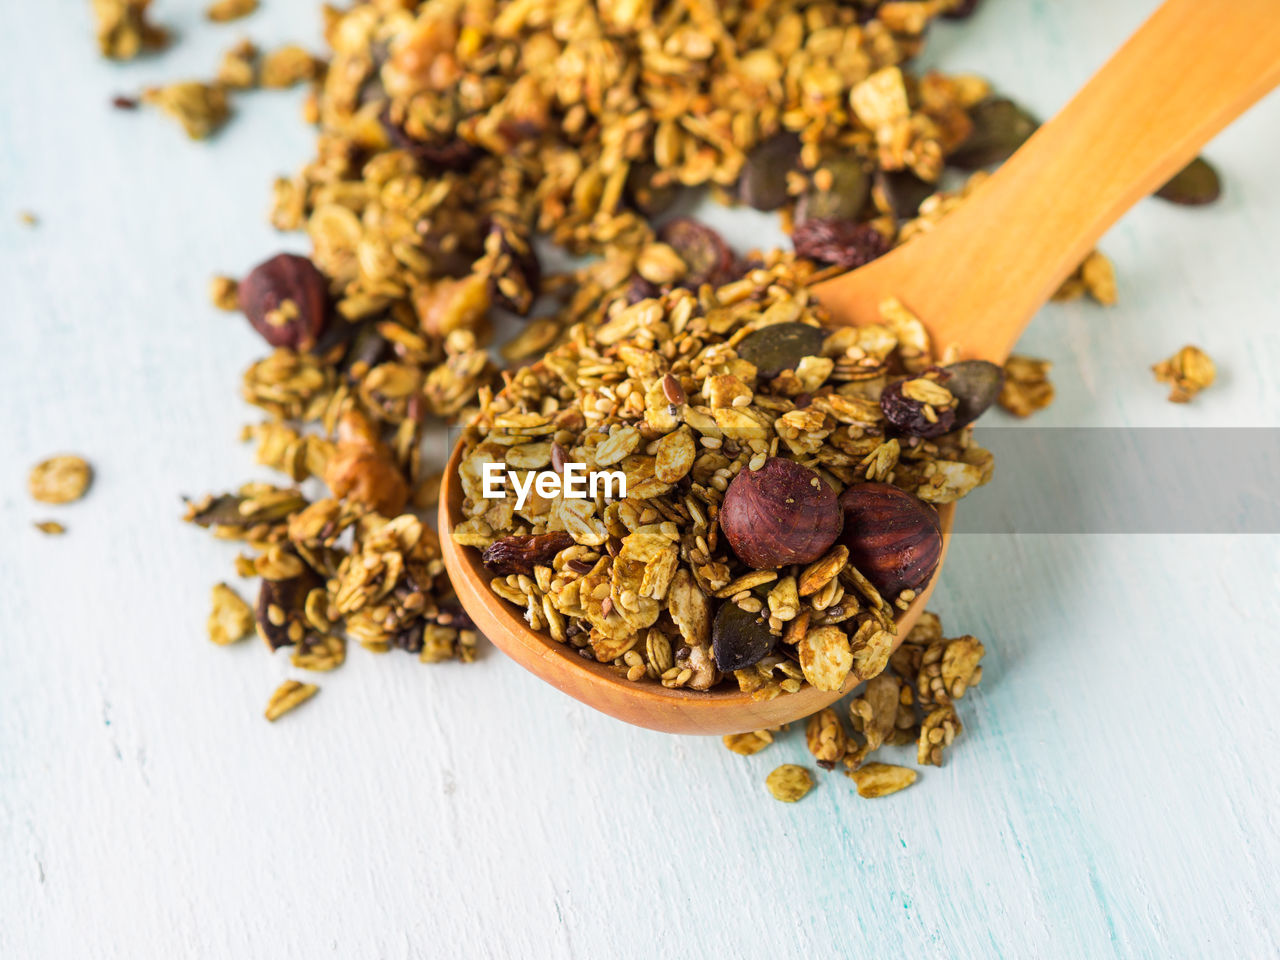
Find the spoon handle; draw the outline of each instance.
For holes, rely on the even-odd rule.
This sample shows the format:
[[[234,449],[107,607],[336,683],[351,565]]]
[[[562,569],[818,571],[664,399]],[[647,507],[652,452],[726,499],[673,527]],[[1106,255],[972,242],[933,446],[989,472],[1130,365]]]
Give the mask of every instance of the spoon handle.
[[[958,345],[965,355],[1004,361],[1028,321],[1115,221],[1136,202],[1171,179],[1210,138],[1280,81],[1280,0],[1167,0],[1057,116],[1043,126],[984,184],[932,232],[894,252],[906,255],[899,267],[915,263],[920,269],[902,293],[904,301],[933,328],[936,346]]]

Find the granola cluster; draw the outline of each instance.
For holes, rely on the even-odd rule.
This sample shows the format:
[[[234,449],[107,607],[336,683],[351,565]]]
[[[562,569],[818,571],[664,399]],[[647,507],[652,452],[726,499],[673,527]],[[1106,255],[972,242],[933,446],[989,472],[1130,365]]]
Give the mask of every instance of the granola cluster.
[[[464,501],[454,540],[483,551],[495,594],[523,608],[527,623],[600,663],[613,663],[633,679],[706,691],[730,671],[740,688],[761,699],[799,690],[804,683],[838,691],[850,676],[866,680],[883,671],[896,636],[895,613],[907,607],[934,568],[936,555],[909,584],[883,577],[877,548],[863,535],[885,525],[898,530],[894,551],[907,541],[900,519],[937,525],[927,504],[951,503],[990,479],[991,454],[974,444],[966,424],[939,436],[927,428],[908,434],[886,421],[885,395],[900,384],[923,426],[951,423],[958,400],[946,387],[950,374],[933,366],[924,326],[896,301],[885,303],[883,324],[830,329],[808,286],[818,275],[814,264],[777,253],[758,256],[738,280],[693,291],[678,287],[658,298],[612,300],[603,318],[578,322],[542,361],[509,375],[506,387],[485,401],[465,433],[460,478]],[[562,469],[566,462],[625,473],[627,496],[590,498],[485,496],[485,465],[500,464],[519,478]],[[783,502],[798,505],[797,523],[762,536],[771,520],[770,505],[732,503],[739,482],[759,471],[794,485]],[[860,491],[880,491],[887,483],[895,496],[850,526],[851,540],[835,543],[841,524],[837,493],[848,517]],[[829,502],[830,510],[813,535],[829,534],[803,557],[784,551],[801,542],[797,528]],[[726,518],[734,510],[750,510],[746,547]],[[892,571],[910,569],[909,558],[893,553]]]
[[[890,659],[889,667],[871,679],[853,696],[808,718],[803,728],[806,745],[817,766],[829,771],[841,765],[864,799],[892,795],[916,782],[919,773],[911,768],[869,759],[883,747],[915,745],[918,766],[939,766],[963,729],[955,704],[981,680],[984,645],[973,636],[945,637],[938,616],[926,611]],[[814,781],[802,767],[786,764],[772,771],[765,784],[778,800],[793,801],[805,795]],[[723,737],[727,750],[749,757],[771,746],[780,730],[762,730]]]

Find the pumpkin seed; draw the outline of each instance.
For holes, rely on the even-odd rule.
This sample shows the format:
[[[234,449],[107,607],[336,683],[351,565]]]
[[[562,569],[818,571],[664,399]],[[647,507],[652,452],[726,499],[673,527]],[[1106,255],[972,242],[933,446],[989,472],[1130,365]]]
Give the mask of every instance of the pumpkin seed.
[[[966,170],[977,169],[1002,162],[1010,156],[1038,129],[1039,123],[1033,116],[1007,98],[992,97],[979,102],[969,112],[974,129],[957,150],[946,159],[949,164]]]
[[[801,197],[797,204],[795,217],[797,224],[812,219],[857,220],[870,191],[870,178],[862,162],[856,158],[838,158],[825,162],[822,169],[831,174],[830,189],[812,189]]]
[[[1208,204],[1217,200],[1221,193],[1221,181],[1216,171],[1203,157],[1197,157],[1155,193],[1157,197],[1176,204],[1195,206]]]
[[[803,358],[809,356],[820,356],[826,335],[822,328],[800,322],[787,322],[767,326],[748,335],[738,345],[737,351],[739,356],[756,366],[760,378],[771,379],[785,370],[794,370]]]
[[[1004,372],[1000,366],[984,360],[969,360],[946,365],[943,370],[951,376],[944,382],[946,387],[956,399],[954,428],[962,427],[978,419],[997,399],[1003,386]]]
[[[773,211],[782,206],[788,199],[787,174],[795,168],[801,149],[799,138],[790,133],[783,133],[766,140],[753,149],[745,162],[738,186],[740,200],[750,206],[760,211]]]

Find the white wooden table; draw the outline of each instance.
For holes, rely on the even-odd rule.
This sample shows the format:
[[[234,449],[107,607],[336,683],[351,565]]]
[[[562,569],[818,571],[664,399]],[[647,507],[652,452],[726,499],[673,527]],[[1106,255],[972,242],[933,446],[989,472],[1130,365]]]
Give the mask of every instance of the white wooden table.
[[[243,321],[206,305],[205,282],[217,269],[237,273],[281,247],[305,249],[305,238],[276,236],[264,222],[269,179],[307,158],[311,133],[296,119],[298,93],[240,97],[235,120],[214,143],[190,145],[167,119],[110,110],[110,96],[155,81],[210,74],[219,51],[244,32],[265,43],[317,36],[314,0],[269,0],[254,19],[218,29],[200,21],[203,0],[159,0],[156,13],[183,34],[171,53],[122,67],[96,59],[83,1],[8,4],[0,37],[0,378],[7,395],[0,412],[0,958],[574,956],[1275,956],[1280,950],[1276,670],[1280,536],[969,536],[958,538],[934,605],[950,630],[978,634],[989,646],[984,684],[961,705],[967,731],[948,764],[893,799],[860,802],[847,778],[831,773],[797,806],[773,802],[762,781],[776,764],[808,758],[796,733],[752,759],[730,755],[717,740],[664,737],[591,714],[488,649],[479,664],[424,667],[408,656],[353,654],[310,704],[271,727],[260,716],[268,693],[291,671],[254,642],[220,650],[203,638],[210,583],[228,576],[232,549],[178,523],[179,498],[264,475],[234,438],[251,413],[236,400],[240,371],[263,347]],[[1280,176],[1280,100],[1272,97],[1209,148],[1227,180],[1223,202],[1199,211],[1146,202],[1103,241],[1119,268],[1121,305],[1109,311],[1082,304],[1046,308],[1021,349],[1054,360],[1059,397],[1040,426],[1280,426]],[[928,62],[984,73],[1042,115],[1050,115],[1152,8],[1152,0],[992,0],[970,25],[936,30]],[[28,465],[61,450],[84,453],[99,471],[90,497],[68,508],[39,508],[25,496]],[[1201,344],[1220,362],[1221,383],[1187,408],[1167,404],[1147,368],[1187,341]],[[49,516],[67,523],[68,536],[46,539],[30,525]],[[22,208],[40,215],[35,230],[16,223]]]

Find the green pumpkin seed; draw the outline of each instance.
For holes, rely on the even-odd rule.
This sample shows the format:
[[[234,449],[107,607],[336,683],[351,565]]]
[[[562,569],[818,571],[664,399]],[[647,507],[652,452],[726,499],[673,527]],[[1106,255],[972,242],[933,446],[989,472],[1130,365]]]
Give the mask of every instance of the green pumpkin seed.
[[[957,400],[955,420],[952,429],[962,427],[978,419],[997,399],[1003,386],[1004,372],[999,365],[984,360],[973,360],[954,363],[942,368],[951,377],[942,384]]]
[[[1221,184],[1219,176],[1213,167],[1201,157],[1197,157],[1155,193],[1157,197],[1176,204],[1193,206],[1209,204],[1218,199],[1221,193]]]
[[[1004,161],[1016,151],[1040,126],[1036,119],[1016,104],[1006,98],[987,98],[969,110],[974,129],[957,150],[946,159],[949,164],[966,170],[974,170]]]
[[[795,169],[801,147],[799,138],[790,133],[781,133],[761,143],[750,152],[744,165],[739,182],[739,198],[754,209],[764,211],[776,210],[788,201],[787,174]]]
[[[737,351],[739,356],[757,367],[759,378],[771,379],[785,370],[794,370],[805,356],[820,356],[826,335],[821,328],[800,322],[786,322],[767,326],[748,335],[738,344]]]
[[[837,158],[824,163],[822,167],[832,174],[832,184],[829,190],[812,189],[801,197],[797,205],[795,217],[797,223],[812,219],[857,220],[870,191],[870,178],[861,160],[857,158]]]

